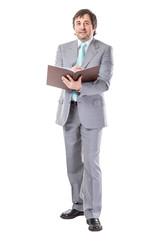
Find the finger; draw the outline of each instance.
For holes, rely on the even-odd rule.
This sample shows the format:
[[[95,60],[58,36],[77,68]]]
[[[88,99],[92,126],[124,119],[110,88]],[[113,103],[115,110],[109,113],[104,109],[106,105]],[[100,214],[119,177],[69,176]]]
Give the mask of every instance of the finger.
[[[73,65],[72,70],[76,71],[76,66],[74,66]]]
[[[62,77],[62,81],[65,81],[66,84],[69,84],[70,82],[71,81],[67,78],[63,76]]]
[[[70,77],[72,76],[68,75],[67,76],[70,81],[70,82],[74,82],[74,80]]]
[[[73,65],[72,70],[75,71],[83,70],[83,67],[79,66],[74,66]]]
[[[83,67],[79,66],[78,67],[79,70],[83,70]]]
[[[63,76],[62,77],[61,79],[64,80],[62,81],[67,80],[67,78]]]
[[[81,83],[82,79],[82,77],[81,75],[78,79],[78,81],[80,81]]]
[[[62,80],[65,85],[69,88],[69,86],[70,82],[64,77],[62,77]]]

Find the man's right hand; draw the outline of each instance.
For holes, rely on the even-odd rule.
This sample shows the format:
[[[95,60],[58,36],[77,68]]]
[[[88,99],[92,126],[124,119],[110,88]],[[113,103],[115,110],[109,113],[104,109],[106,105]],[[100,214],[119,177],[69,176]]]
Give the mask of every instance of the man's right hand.
[[[72,70],[76,72],[77,71],[83,70],[84,68],[80,66],[74,66],[73,65]]]

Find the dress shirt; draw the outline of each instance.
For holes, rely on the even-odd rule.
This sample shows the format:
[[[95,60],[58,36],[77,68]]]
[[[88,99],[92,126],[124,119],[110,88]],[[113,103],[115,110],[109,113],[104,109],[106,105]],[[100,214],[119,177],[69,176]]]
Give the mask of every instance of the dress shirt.
[[[85,48],[85,55],[87,51],[90,44],[93,39],[93,37],[84,43],[88,44],[87,45]],[[78,38],[78,51],[80,48],[80,44],[82,43]]]

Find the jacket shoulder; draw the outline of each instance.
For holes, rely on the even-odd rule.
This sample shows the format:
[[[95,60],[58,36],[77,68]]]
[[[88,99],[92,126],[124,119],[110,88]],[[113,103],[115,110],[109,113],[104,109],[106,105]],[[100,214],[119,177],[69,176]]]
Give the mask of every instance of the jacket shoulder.
[[[73,40],[75,41],[72,41],[58,45],[62,48],[68,48],[72,46],[73,46],[73,43],[74,45],[77,41],[78,40]]]

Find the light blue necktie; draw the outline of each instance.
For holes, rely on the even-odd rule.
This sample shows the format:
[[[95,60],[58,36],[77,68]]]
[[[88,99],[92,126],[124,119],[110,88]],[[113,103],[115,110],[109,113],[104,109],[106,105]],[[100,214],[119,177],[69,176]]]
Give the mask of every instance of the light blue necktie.
[[[76,66],[81,66],[85,55],[85,47],[88,45],[85,43],[81,43],[78,56],[76,64]],[[72,91],[72,98],[76,103],[77,101],[77,93],[74,89],[74,91]]]

